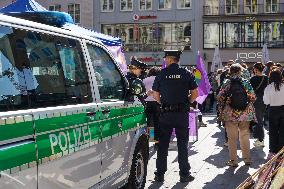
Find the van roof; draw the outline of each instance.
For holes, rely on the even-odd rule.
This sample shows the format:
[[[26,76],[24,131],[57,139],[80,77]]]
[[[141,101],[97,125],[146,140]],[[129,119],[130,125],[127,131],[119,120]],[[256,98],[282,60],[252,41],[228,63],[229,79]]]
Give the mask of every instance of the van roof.
[[[71,31],[48,25],[35,22],[26,20],[24,19],[14,17],[1,14],[0,15],[0,23],[3,22],[1,23],[13,24],[21,26],[28,27],[36,29],[40,29],[52,32],[63,34],[75,37],[81,38],[99,43],[99,44],[103,45],[103,43],[99,40],[93,37],[79,33],[75,31]]]

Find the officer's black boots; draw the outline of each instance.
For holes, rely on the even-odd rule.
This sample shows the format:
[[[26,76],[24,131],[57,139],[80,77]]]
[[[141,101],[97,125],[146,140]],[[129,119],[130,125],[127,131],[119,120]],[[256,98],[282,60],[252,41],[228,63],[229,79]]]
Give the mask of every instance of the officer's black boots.
[[[195,178],[193,176],[189,175],[187,176],[181,176],[180,178],[180,182],[185,183],[186,182],[190,182],[194,180]]]

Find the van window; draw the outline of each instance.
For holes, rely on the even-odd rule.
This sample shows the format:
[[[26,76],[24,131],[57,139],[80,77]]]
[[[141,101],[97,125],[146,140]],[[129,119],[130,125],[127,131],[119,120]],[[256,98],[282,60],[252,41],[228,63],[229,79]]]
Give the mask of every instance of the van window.
[[[80,43],[75,40],[46,34],[0,26],[0,86],[0,111],[4,111],[43,107],[83,103],[87,103],[92,102],[92,98],[88,76],[85,63],[80,53]]]
[[[95,76],[97,81],[98,87],[100,93],[100,97],[102,101],[115,100],[123,100],[124,98],[124,94],[125,88],[124,81],[121,74],[113,61],[107,53],[102,48],[92,45],[88,44],[87,46],[89,51],[93,67],[95,71]]]

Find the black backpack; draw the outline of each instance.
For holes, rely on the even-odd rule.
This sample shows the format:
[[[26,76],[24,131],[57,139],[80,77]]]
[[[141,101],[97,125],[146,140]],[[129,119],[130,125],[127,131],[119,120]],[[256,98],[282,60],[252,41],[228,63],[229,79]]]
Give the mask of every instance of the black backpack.
[[[230,104],[229,104],[232,109],[244,111],[247,107],[249,102],[248,100],[248,96],[246,91],[242,83],[242,80],[239,78],[235,78],[237,79],[231,79],[230,87],[228,96],[230,99]]]

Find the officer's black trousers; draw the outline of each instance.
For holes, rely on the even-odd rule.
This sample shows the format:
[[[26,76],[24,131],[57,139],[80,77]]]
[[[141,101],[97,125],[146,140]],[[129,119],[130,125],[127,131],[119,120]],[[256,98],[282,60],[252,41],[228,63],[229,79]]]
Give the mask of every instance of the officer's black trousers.
[[[189,174],[190,166],[188,160],[188,150],[189,132],[188,128],[189,122],[189,116],[188,112],[170,112],[168,113],[161,113],[160,120],[160,139],[158,147],[157,157],[156,164],[157,170],[156,175],[163,175],[167,170],[167,161],[168,149],[171,136],[173,129],[174,128],[175,128],[176,138],[177,136],[178,156],[178,160],[180,172],[180,176],[188,176]]]

